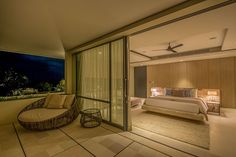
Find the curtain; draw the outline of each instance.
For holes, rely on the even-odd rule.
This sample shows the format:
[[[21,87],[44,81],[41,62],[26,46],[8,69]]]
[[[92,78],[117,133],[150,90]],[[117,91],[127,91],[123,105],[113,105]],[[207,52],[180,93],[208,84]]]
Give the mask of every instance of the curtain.
[[[81,98],[79,98],[80,107],[81,109],[96,108],[100,109],[102,114],[103,118],[107,120],[109,116],[109,62],[109,44],[107,44],[95,48],[84,51],[77,55],[77,92],[78,96],[95,99],[97,99],[98,100],[93,100]],[[99,100],[103,101],[107,101],[108,103],[100,102]]]
[[[123,127],[123,105],[124,101],[123,96],[124,95],[123,91],[124,87],[123,81],[123,73],[124,69],[123,58],[124,48],[123,39],[121,39],[101,46],[90,49],[82,52],[77,55],[77,73],[76,77],[77,85],[77,93],[79,102],[81,109],[96,108],[100,109],[103,119],[119,125]]]
[[[123,125],[123,41],[122,39],[111,43],[111,48],[112,56],[111,54],[112,62],[112,106],[111,110],[112,112],[112,122],[121,125]]]

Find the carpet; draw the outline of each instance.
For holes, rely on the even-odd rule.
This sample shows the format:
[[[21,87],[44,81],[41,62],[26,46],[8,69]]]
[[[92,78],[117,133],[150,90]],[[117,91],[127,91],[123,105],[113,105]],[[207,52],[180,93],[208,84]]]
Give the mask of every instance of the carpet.
[[[185,119],[166,115],[156,113],[147,111],[141,109],[137,109],[132,111],[132,125],[139,128],[159,134],[168,137],[184,142],[200,147],[207,149],[209,149],[210,138],[209,131],[209,124],[202,122]]]

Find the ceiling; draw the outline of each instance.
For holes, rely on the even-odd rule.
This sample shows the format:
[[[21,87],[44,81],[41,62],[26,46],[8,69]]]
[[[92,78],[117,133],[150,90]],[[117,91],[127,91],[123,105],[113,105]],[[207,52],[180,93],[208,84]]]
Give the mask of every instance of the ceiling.
[[[166,56],[170,57],[172,61],[178,61],[183,60],[171,51],[167,51],[168,46],[174,47],[180,44],[184,44],[174,49],[179,54],[189,53],[193,51],[197,52],[194,55],[188,56],[188,58],[194,60],[195,58],[201,59],[205,58],[210,58],[210,55],[201,55],[199,50],[205,49],[209,49],[217,47],[220,47],[220,51],[224,51],[225,55],[219,52],[219,56],[236,55],[233,53],[229,53],[225,50],[236,49],[236,22],[235,17],[236,3],[217,9],[198,15],[170,24],[139,34],[130,37],[130,49],[132,50],[130,54],[130,59],[131,65],[136,66],[164,63],[164,62],[155,58],[162,56]],[[216,54],[210,53],[215,56],[216,58]],[[200,54],[198,55],[198,49]]]
[[[126,25],[160,11],[175,5],[184,1],[185,0],[158,0],[158,2],[154,0],[106,0],[59,0],[55,1],[51,0],[1,0],[0,11],[0,51],[4,51],[24,53],[60,58],[64,58],[65,51],[112,31]]]

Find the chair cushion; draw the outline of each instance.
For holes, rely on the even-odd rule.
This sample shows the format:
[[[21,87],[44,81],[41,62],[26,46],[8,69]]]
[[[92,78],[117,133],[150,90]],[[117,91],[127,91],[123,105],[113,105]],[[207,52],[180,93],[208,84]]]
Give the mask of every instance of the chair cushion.
[[[53,94],[48,94],[46,98],[44,103],[44,107],[47,107],[50,100]]]
[[[18,118],[20,121],[27,122],[39,122],[50,119],[62,114],[63,113],[69,110],[65,109],[54,109],[40,108],[36,108],[38,109],[34,109],[26,111],[21,113]]]
[[[74,101],[75,97],[74,93],[73,95],[66,95],[66,98],[64,104],[64,108],[70,109]]]
[[[63,108],[64,103],[66,98],[66,95],[53,94],[49,100],[48,105],[47,103],[47,108],[51,108],[56,109]]]

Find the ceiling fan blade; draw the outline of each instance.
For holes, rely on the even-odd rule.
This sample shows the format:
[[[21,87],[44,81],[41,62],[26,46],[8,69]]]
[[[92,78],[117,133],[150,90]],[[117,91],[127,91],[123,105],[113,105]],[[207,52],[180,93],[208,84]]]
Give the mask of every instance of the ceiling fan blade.
[[[180,45],[173,46],[172,49],[173,49],[183,46],[183,44],[178,44]]]
[[[174,53],[176,53],[178,52],[173,49],[170,49],[172,50],[168,50]]]

